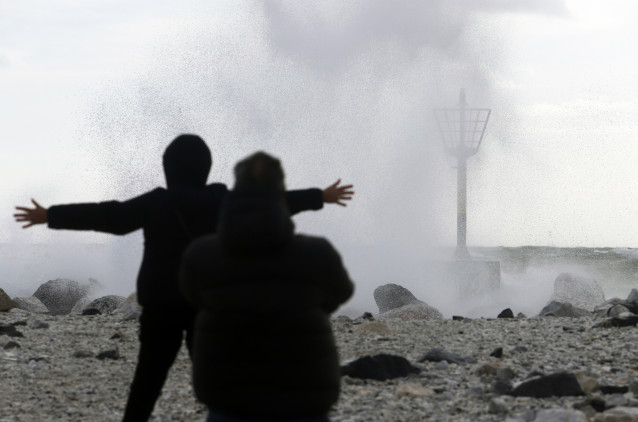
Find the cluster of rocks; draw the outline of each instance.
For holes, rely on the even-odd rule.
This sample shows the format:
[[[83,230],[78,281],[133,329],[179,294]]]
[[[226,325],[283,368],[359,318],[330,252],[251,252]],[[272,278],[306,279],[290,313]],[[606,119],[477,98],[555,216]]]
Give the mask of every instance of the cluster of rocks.
[[[92,278],[87,284],[82,284],[76,281],[67,279],[57,279],[47,281],[38,287],[32,296],[10,298],[0,287],[0,311],[12,311],[17,312],[22,311],[30,313],[56,315],[80,314],[85,315],[109,315],[115,313],[121,313],[124,319],[137,319],[141,313],[141,308],[137,301],[136,295],[132,294],[127,298],[116,295],[109,295],[95,298],[95,293],[101,289],[101,284]]]

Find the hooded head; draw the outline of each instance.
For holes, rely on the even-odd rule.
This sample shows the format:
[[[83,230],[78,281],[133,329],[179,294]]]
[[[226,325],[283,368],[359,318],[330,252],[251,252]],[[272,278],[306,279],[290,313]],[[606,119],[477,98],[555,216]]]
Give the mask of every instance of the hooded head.
[[[167,185],[170,188],[177,185],[196,186],[205,186],[212,164],[212,157],[209,149],[203,140],[199,136],[191,134],[182,134],[173,140],[166,149],[163,156],[163,164]]]

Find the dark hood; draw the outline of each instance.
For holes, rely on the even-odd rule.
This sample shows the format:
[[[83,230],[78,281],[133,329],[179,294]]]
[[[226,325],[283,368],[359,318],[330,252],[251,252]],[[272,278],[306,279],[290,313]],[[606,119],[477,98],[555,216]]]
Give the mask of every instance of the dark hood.
[[[217,230],[222,246],[232,253],[239,253],[248,254],[266,252],[282,247],[292,239],[294,232],[294,225],[291,219],[282,194],[269,190],[253,187],[233,191],[228,194],[221,209],[219,222]]]
[[[206,144],[199,136],[188,134],[177,136],[166,149],[163,156],[163,163],[167,186],[170,188],[176,185],[195,186],[205,186],[212,164],[212,159],[210,151]]]

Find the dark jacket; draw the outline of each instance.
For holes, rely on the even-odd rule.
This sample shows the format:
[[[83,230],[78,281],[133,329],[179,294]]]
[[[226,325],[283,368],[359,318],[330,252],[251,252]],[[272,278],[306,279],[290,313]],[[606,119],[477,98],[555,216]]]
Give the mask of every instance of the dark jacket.
[[[164,155],[164,166],[168,189],[158,188],[126,201],[114,201],[51,206],[48,210],[48,227],[56,229],[91,230],[122,235],[142,228],[144,233],[144,253],[137,281],[138,302],[143,306],[187,305],[180,296],[178,286],[178,275],[181,256],[190,242],[197,237],[215,232],[219,208],[228,191],[226,185],[217,183],[204,185],[210,166],[210,155],[206,156],[207,150],[201,152],[201,145],[196,144],[200,149],[184,150],[183,146],[189,144],[173,142]],[[308,189],[288,192],[286,198],[291,213],[322,208],[323,204],[321,189]]]
[[[353,294],[353,286],[337,252],[327,240],[317,237],[293,234],[293,225],[282,201],[272,196],[231,192],[223,208],[217,235],[203,237],[192,244],[184,255],[180,284],[184,297],[199,310],[196,320],[193,356],[194,387],[197,397],[215,411],[239,417],[283,420],[326,414],[338,398],[340,379],[338,356],[328,316]]]

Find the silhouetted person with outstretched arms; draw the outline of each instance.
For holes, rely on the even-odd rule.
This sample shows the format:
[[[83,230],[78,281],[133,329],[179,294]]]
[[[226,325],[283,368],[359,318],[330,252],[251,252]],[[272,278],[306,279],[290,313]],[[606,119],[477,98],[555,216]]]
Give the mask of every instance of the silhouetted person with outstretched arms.
[[[57,205],[45,209],[33,199],[34,208],[16,207],[20,212],[14,214],[16,221],[25,223],[24,228],[43,223],[54,229],[90,230],[123,235],[143,228],[144,237],[144,253],[137,279],[137,298],[143,308],[140,320],[140,345],[138,361],[123,421],[145,422],[151,414],[168,372],[181,346],[185,334],[190,353],[192,344],[192,330],[195,314],[195,309],[181,297],[178,287],[178,274],[181,257],[187,246],[196,238],[215,231],[220,205],[228,193],[227,187],[220,183],[206,184],[212,161],[210,151],[202,139],[194,134],[179,135],[166,149],[162,160],[168,188],[159,187],[129,200]],[[352,186],[339,186],[339,181],[324,190],[310,189],[286,192],[286,204],[291,214],[306,210],[318,210],[326,203],[345,204],[353,195]]]
[[[217,233],[195,240],[183,255],[180,285],[184,296],[198,311],[194,330],[193,361],[193,381],[196,397],[210,408],[207,422],[293,421],[298,422],[327,422],[329,409],[338,400],[340,381],[340,370],[337,350],[332,334],[329,315],[352,296],[354,287],[338,253],[325,238],[296,234],[285,199],[284,176],[279,160],[260,152],[239,162],[235,168],[236,183],[221,209]]]

